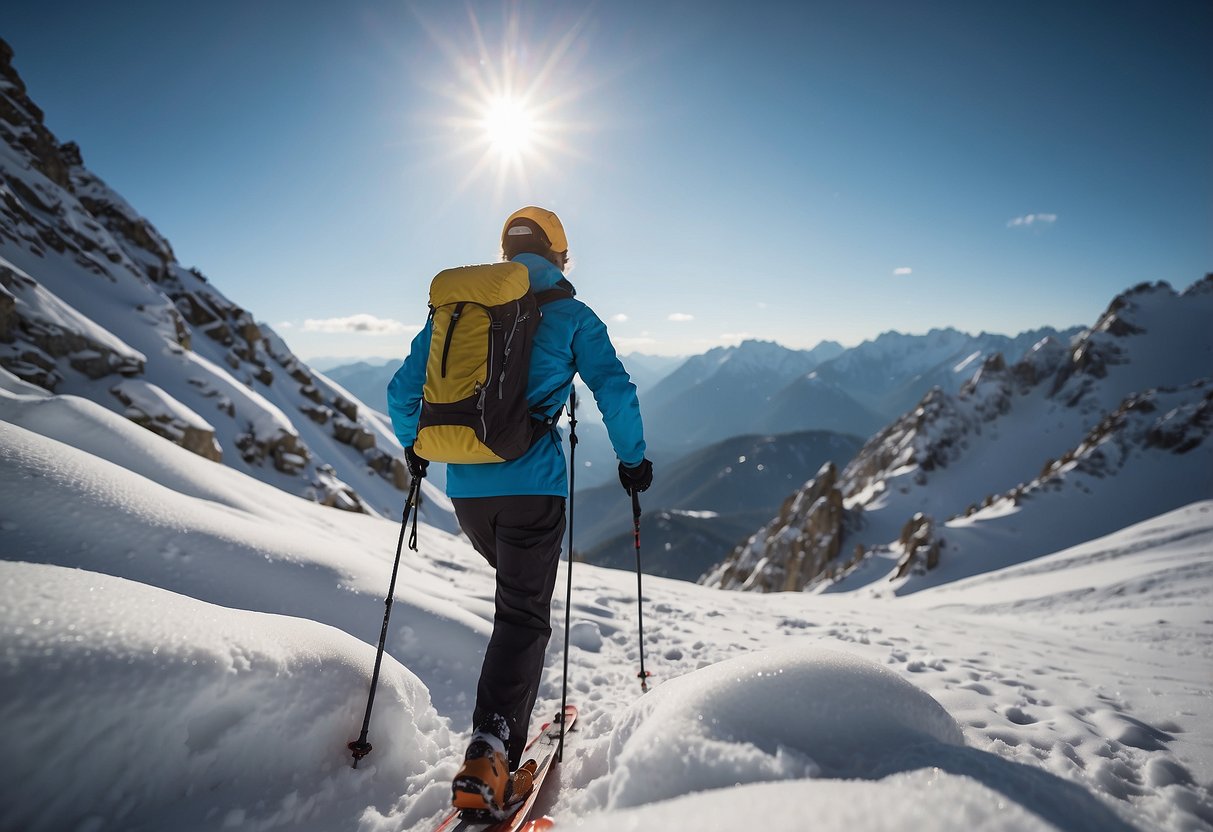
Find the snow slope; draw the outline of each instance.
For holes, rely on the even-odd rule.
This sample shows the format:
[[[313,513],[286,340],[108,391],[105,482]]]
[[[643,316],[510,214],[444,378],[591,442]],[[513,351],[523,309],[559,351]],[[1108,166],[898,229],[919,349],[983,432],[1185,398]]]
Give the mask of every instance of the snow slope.
[[[1004,536],[1020,561],[1116,529],[1213,494],[1208,470],[1213,469],[1209,392],[1213,377],[1213,277],[1207,277],[1179,293],[1166,284],[1142,285],[1116,297],[1103,317],[1066,347],[1048,338],[1038,344],[1023,361],[1010,366],[997,355],[988,360],[956,396],[934,389],[915,407],[874,436],[838,476],[810,482],[789,500],[787,506],[704,579],[725,588],[780,588],[792,577],[797,590],[846,571],[846,588],[902,572],[907,536],[920,515],[935,529],[945,523],[956,533],[920,538],[931,560],[952,569],[958,560],[944,542],[967,537],[953,520],[1005,496],[1016,507],[1026,493],[1036,523],[1002,522],[992,537]],[[1182,453],[1162,438],[1175,430],[1190,434]],[[977,545],[986,551],[995,541],[988,534]],[[1008,565],[1010,555],[992,563]]]
[[[208,459],[261,479],[287,492],[342,509],[393,516],[400,511],[409,484],[401,450],[387,422],[337,384],[305,366],[274,331],[224,295],[197,270],[179,264],[168,241],[125,200],[85,166],[80,149],[53,136],[13,66],[11,49],[0,41],[0,367],[45,390],[87,398]],[[430,521],[454,529],[452,514],[431,503]]]
[[[639,694],[635,575],[574,563],[569,695],[583,711],[558,777],[561,786],[541,803],[566,829],[717,828],[735,820],[775,829],[1201,829],[1213,823],[1208,786],[1213,782],[1213,567],[1213,503],[1203,502],[1036,562],[901,596],[728,593],[655,577],[644,582],[645,661],[654,690]],[[479,661],[492,621],[493,573],[464,542],[423,524],[419,554],[405,550],[371,739],[375,751],[353,772],[344,744],[358,734],[398,526],[383,519],[328,510],[189,453],[86,401],[42,395],[34,397],[48,417],[28,424],[80,439],[92,452],[6,421],[0,424],[0,718],[0,782],[23,784],[5,795],[0,827],[30,829],[203,829],[400,830],[432,828],[442,814],[468,724]],[[564,601],[559,597],[536,720],[559,706]]]

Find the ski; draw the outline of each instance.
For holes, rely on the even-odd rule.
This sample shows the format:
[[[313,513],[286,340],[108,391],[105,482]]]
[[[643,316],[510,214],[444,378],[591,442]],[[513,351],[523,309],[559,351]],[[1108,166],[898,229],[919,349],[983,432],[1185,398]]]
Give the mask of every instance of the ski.
[[[533,780],[532,789],[522,801],[506,806],[507,815],[501,819],[485,819],[457,809],[452,811],[437,828],[434,832],[515,832],[550,829],[553,823],[550,818],[541,818],[528,822],[528,816],[534,807],[547,775],[554,765],[556,752],[560,742],[561,726],[558,721],[543,724],[538,734],[528,743],[523,759],[535,759],[538,764]],[[573,726],[579,712],[574,705],[566,705],[564,711],[564,730],[566,734]]]

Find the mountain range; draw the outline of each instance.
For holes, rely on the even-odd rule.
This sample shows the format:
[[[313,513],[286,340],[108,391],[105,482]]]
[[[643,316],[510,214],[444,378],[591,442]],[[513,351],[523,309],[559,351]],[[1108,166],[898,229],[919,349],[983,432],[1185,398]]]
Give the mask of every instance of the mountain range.
[[[695,451],[666,466],[648,491],[641,495],[642,513],[641,533],[645,555],[643,565],[647,573],[693,581],[769,516],[789,491],[800,486],[809,474],[829,460],[848,461],[864,443],[860,437],[826,431],[810,431],[792,434],[736,436]],[[580,560],[602,566],[635,568],[631,500],[616,482],[578,492],[576,544]]]
[[[972,574],[990,560],[1002,566],[1041,555],[1047,548],[1084,540],[1213,494],[1213,412],[1210,404],[1213,387],[1213,278],[1211,274],[1179,293],[1165,283],[1140,285],[1115,298],[1102,317],[1068,344],[1046,337],[1016,364],[992,354],[955,395],[938,388],[872,438],[843,469],[828,464],[805,487],[790,495],[776,516],[703,577],[707,585],[764,591],[845,586],[891,577],[900,592],[953,575]]]

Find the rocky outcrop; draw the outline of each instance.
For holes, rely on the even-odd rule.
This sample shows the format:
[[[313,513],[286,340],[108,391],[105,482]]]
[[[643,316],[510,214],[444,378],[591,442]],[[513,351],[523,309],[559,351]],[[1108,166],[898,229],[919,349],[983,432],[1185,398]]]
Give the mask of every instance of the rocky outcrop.
[[[332,467],[325,463],[316,467],[310,488],[305,496],[325,506],[356,513],[370,513],[359,495],[338,477]]]
[[[702,579],[705,584],[728,589],[743,589],[767,592],[801,590],[830,566],[838,556],[849,521],[843,505],[843,496],[838,486],[838,471],[832,462],[825,464],[805,487],[791,496],[782,506],[775,520],[733,551],[724,562]]]
[[[97,379],[110,375],[137,376],[143,372],[145,359],[142,355],[126,346],[116,337],[89,323],[86,318],[29,277],[0,264],[0,341],[7,345],[0,352],[0,365],[24,380],[52,391],[63,378],[57,361],[62,358],[67,365],[91,379]]]
[[[58,143],[53,135],[44,125],[44,116],[41,110],[28,96],[26,86],[12,64],[14,53],[9,44],[0,38],[0,119],[15,127],[23,128],[17,138],[18,143],[28,151],[39,171],[49,179],[61,187],[69,187],[68,166],[60,156]]]
[[[407,467],[400,458],[391,455],[378,448],[369,448],[364,454],[370,467],[382,477],[392,483],[395,488],[401,491],[407,491],[412,483],[408,474]]]
[[[179,403],[169,407],[157,407],[149,403],[157,399],[164,400],[168,395],[153,385],[137,382],[114,386],[110,391],[126,408],[124,415],[132,421],[198,455],[215,462],[222,462],[222,450],[215,436],[213,427]],[[140,388],[154,390],[156,397],[140,394]]]
[[[19,317],[16,310],[16,298],[0,285],[0,343],[12,343],[16,340],[19,322]]]
[[[261,465],[268,459],[278,471],[288,474],[297,474],[303,470],[311,456],[310,452],[297,435],[283,431],[278,431],[268,438],[262,438],[251,432],[244,433],[239,436],[236,443],[243,460],[250,465]]]
[[[933,537],[933,522],[931,518],[921,513],[916,513],[904,526],[899,536],[898,543],[903,553],[892,579],[902,578],[915,569],[922,571],[933,569],[938,565],[943,542]]]
[[[356,423],[343,418],[333,418],[333,435],[338,441],[351,446],[360,451],[365,451],[376,446],[376,442],[374,435],[364,427]]]
[[[806,513],[788,510],[788,506],[822,500],[821,482],[815,480],[785,505],[785,510],[705,577],[703,582],[730,588],[765,590],[802,587],[833,574],[839,544],[866,557],[872,552],[901,553],[895,575],[903,577],[938,562],[947,535],[929,517],[972,517],[997,503],[1004,512],[1031,500],[1036,489],[1055,487],[1072,469],[1096,477],[1115,475],[1128,456],[1145,447],[1186,455],[1208,441],[1211,404],[1203,394],[1157,415],[1148,413],[1158,392],[1205,377],[1213,367],[1213,342],[1209,328],[1213,274],[1178,294],[1166,283],[1141,284],[1115,298],[1095,325],[1063,343],[1049,336],[1038,341],[1020,361],[1009,365],[999,353],[988,354],[977,373],[952,396],[935,387],[914,407],[870,439],[838,477],[834,487],[842,496],[842,523],[831,525],[836,512],[825,502],[813,512],[822,524],[806,535]],[[1061,458],[1035,461],[1017,457],[1018,446]],[[1138,394],[1143,379],[1159,386],[1153,392]],[[996,457],[987,469],[980,454]],[[904,529],[901,541],[892,541],[897,528]],[[1155,421],[1143,428],[1146,415]]]

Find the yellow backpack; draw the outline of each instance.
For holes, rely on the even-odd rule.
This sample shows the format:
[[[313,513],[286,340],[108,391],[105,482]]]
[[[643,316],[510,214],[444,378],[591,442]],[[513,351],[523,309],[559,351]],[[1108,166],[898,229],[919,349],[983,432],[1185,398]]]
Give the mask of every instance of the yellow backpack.
[[[526,397],[533,336],[540,322],[540,304],[572,295],[567,289],[554,289],[537,295],[531,290],[528,269],[520,263],[508,262],[443,270],[432,280],[429,300],[432,329],[418,433],[414,446],[417,455],[430,461],[453,463],[490,463],[519,458],[550,428],[551,420],[533,419]]]

